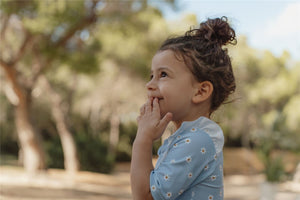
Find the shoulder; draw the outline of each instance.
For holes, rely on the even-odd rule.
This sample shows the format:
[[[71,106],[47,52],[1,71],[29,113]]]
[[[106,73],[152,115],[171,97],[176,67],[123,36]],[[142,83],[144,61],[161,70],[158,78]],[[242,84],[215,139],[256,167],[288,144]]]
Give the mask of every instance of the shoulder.
[[[215,155],[216,151],[214,143],[212,139],[207,133],[200,129],[196,130],[192,129],[194,130],[187,130],[183,132],[179,135],[170,143],[169,150],[169,156],[172,157],[182,158],[182,159],[186,157],[201,157],[201,159],[205,159],[205,158],[210,155]]]
[[[182,132],[182,134],[178,135],[174,141],[176,143],[194,144],[199,144],[204,143],[202,144],[207,144],[213,141],[212,140],[212,139],[208,133],[203,130],[192,127],[191,129],[186,131]]]
[[[184,130],[182,136],[183,138],[190,137],[197,141],[198,144],[205,143],[212,141],[217,154],[218,153],[221,152],[223,148],[224,144],[224,137],[223,132],[221,128],[218,124],[213,121],[209,119],[204,117],[200,117],[200,118],[192,122],[184,123],[182,129]]]

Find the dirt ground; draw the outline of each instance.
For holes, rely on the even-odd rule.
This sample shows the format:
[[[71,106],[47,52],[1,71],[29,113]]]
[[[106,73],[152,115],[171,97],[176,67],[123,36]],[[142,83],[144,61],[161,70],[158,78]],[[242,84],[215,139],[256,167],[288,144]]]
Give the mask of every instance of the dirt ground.
[[[75,175],[68,174],[62,170],[52,169],[38,175],[32,176],[27,175],[22,168],[7,166],[2,166],[0,169],[0,199],[3,200],[86,200],[127,200],[131,199],[129,172],[123,169],[115,172],[109,175],[89,172],[80,172]],[[224,180],[225,190],[225,200],[263,200],[260,189],[264,181],[263,175],[227,175]],[[296,184],[291,182],[288,182],[278,185],[278,189],[274,200],[300,200],[300,184]]]
[[[81,171],[75,174],[67,174],[64,170],[52,169],[34,176],[27,175],[23,168],[14,166],[0,166],[0,200],[97,200],[128,200],[132,199],[131,195],[129,169],[130,163],[117,164],[113,174],[104,174]],[[227,149],[224,153],[224,188],[224,200],[300,200],[300,183],[296,183],[291,181],[282,183],[276,185],[277,189],[273,198],[267,198],[263,196],[262,188],[266,188],[264,177],[259,171],[263,168],[253,153],[241,149],[237,151],[236,149]],[[290,170],[294,170],[294,162],[298,162],[298,156],[297,159],[291,159],[293,162],[286,162],[286,167]]]

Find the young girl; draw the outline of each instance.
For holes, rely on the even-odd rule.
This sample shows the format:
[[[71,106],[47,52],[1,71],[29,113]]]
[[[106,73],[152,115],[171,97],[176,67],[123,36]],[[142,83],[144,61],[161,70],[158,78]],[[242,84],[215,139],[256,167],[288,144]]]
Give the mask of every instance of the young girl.
[[[131,182],[133,199],[138,200],[156,199],[199,200],[214,200],[223,199],[223,156],[222,151],[224,140],[221,128],[210,119],[211,114],[220,106],[235,89],[235,82],[230,59],[227,53],[227,49],[221,48],[228,43],[236,44],[235,32],[227,22],[227,17],[210,19],[200,24],[200,28],[187,31],[184,36],[167,39],[162,45],[152,60],[151,79],[147,84],[148,100],[142,107],[138,119],[138,131],[133,145],[131,169]],[[154,169],[152,162],[152,148],[153,142],[161,137],[170,120],[174,123],[177,130],[163,144],[158,151],[159,158]]]

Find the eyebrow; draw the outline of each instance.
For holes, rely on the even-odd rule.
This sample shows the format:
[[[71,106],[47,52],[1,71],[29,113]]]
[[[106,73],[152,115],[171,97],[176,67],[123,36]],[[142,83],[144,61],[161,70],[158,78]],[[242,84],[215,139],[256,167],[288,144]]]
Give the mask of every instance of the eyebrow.
[[[155,71],[161,71],[166,70],[171,72],[170,68],[166,67],[160,67]],[[153,73],[153,70],[149,71],[152,73]]]

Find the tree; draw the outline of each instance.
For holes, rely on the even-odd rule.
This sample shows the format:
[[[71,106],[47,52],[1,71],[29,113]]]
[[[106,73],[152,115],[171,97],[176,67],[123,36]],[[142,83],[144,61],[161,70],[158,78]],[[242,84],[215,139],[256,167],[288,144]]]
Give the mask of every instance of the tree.
[[[89,5],[85,5],[83,1],[76,1],[69,5],[67,1],[61,1],[54,3],[50,1],[3,1],[1,5],[1,20],[4,24],[1,28],[1,42],[2,40],[0,63],[6,74],[6,78],[12,89],[10,93],[6,93],[9,99],[15,99],[11,101],[15,106],[16,114],[15,120],[24,160],[24,167],[31,172],[36,172],[36,170],[46,168],[45,164],[44,153],[39,140],[39,136],[34,127],[34,123],[30,119],[30,109],[32,102],[32,91],[39,78],[43,78],[44,82],[47,83],[47,79],[42,75],[50,68],[54,66],[63,59],[69,63],[76,62],[77,65],[84,64],[90,64],[88,70],[95,68],[96,64],[95,58],[88,52],[83,52],[83,55],[79,58],[72,59],[72,54],[81,51],[83,45],[76,36],[77,32],[82,30],[91,24],[96,22],[97,15],[96,10],[97,1],[91,1]],[[46,84],[52,95],[49,99],[52,99],[53,116],[56,121],[57,129],[62,141],[66,162],[66,169],[69,171],[75,171],[79,169],[74,140],[66,125],[58,96],[51,88],[49,84]]]
[[[159,11],[151,7],[148,7],[143,10],[127,17],[126,21],[118,20],[113,20],[103,21],[98,24],[93,33],[101,44],[102,48],[99,57],[101,57],[101,71],[102,72],[87,80],[83,77],[79,77],[80,85],[90,85],[83,88],[79,86],[77,92],[77,96],[82,96],[82,98],[77,100],[74,106],[77,112],[82,114],[89,119],[95,133],[99,125],[98,121],[108,121],[110,125],[110,129],[107,141],[110,145],[110,154],[114,158],[119,142],[119,129],[120,123],[135,122],[139,108],[144,103],[146,96],[145,86],[150,70],[151,60],[161,42],[166,38],[169,31],[166,23]]]
[[[296,150],[300,143],[296,136],[297,133],[295,124],[300,124],[298,113],[294,112],[296,108],[295,100],[299,94],[299,62],[290,59],[288,52],[283,52],[281,56],[276,57],[271,52],[251,48],[247,43],[247,38],[241,35],[238,39],[238,45],[229,49],[232,59],[237,85],[237,89],[233,97],[233,103],[225,106],[221,113],[223,117],[219,119],[223,126],[225,134],[228,138],[228,145],[231,141],[238,140],[242,146],[249,148],[256,144],[256,140],[260,137],[272,140],[271,136],[280,138],[273,146],[277,148],[292,149]]]
[[[61,138],[65,156],[67,163],[65,163],[67,170],[74,171],[78,170],[78,163],[73,140],[64,116],[61,105],[63,100],[52,86],[51,78],[48,73],[62,67],[67,67],[76,73],[85,73],[89,74],[97,72],[99,68],[98,65],[103,56],[97,56],[102,47],[103,40],[99,40],[98,35],[108,27],[113,27],[112,25],[120,25],[125,34],[128,29],[124,22],[135,22],[135,15],[146,9],[147,5],[146,1],[120,1],[80,0],[71,2],[67,0],[55,1],[40,1],[36,0],[20,1],[7,0],[2,2],[1,7],[1,21],[3,22],[1,28],[1,39],[2,43],[1,47],[0,64],[6,75],[7,84],[11,85],[11,89],[7,96],[15,106],[16,114],[16,125],[22,150],[24,154],[24,165],[26,169],[33,172],[40,168],[45,168],[43,151],[38,140],[38,135],[30,118],[30,108],[33,102],[32,93],[37,84],[43,84],[52,105],[52,115],[56,123],[57,130]],[[143,16],[136,27],[147,28],[147,16]],[[145,65],[142,59],[135,59],[134,66]],[[120,56],[117,60],[125,63]],[[146,51],[143,55],[150,58]],[[158,10],[153,9],[153,11],[159,14]],[[30,159],[34,157],[34,162]]]

